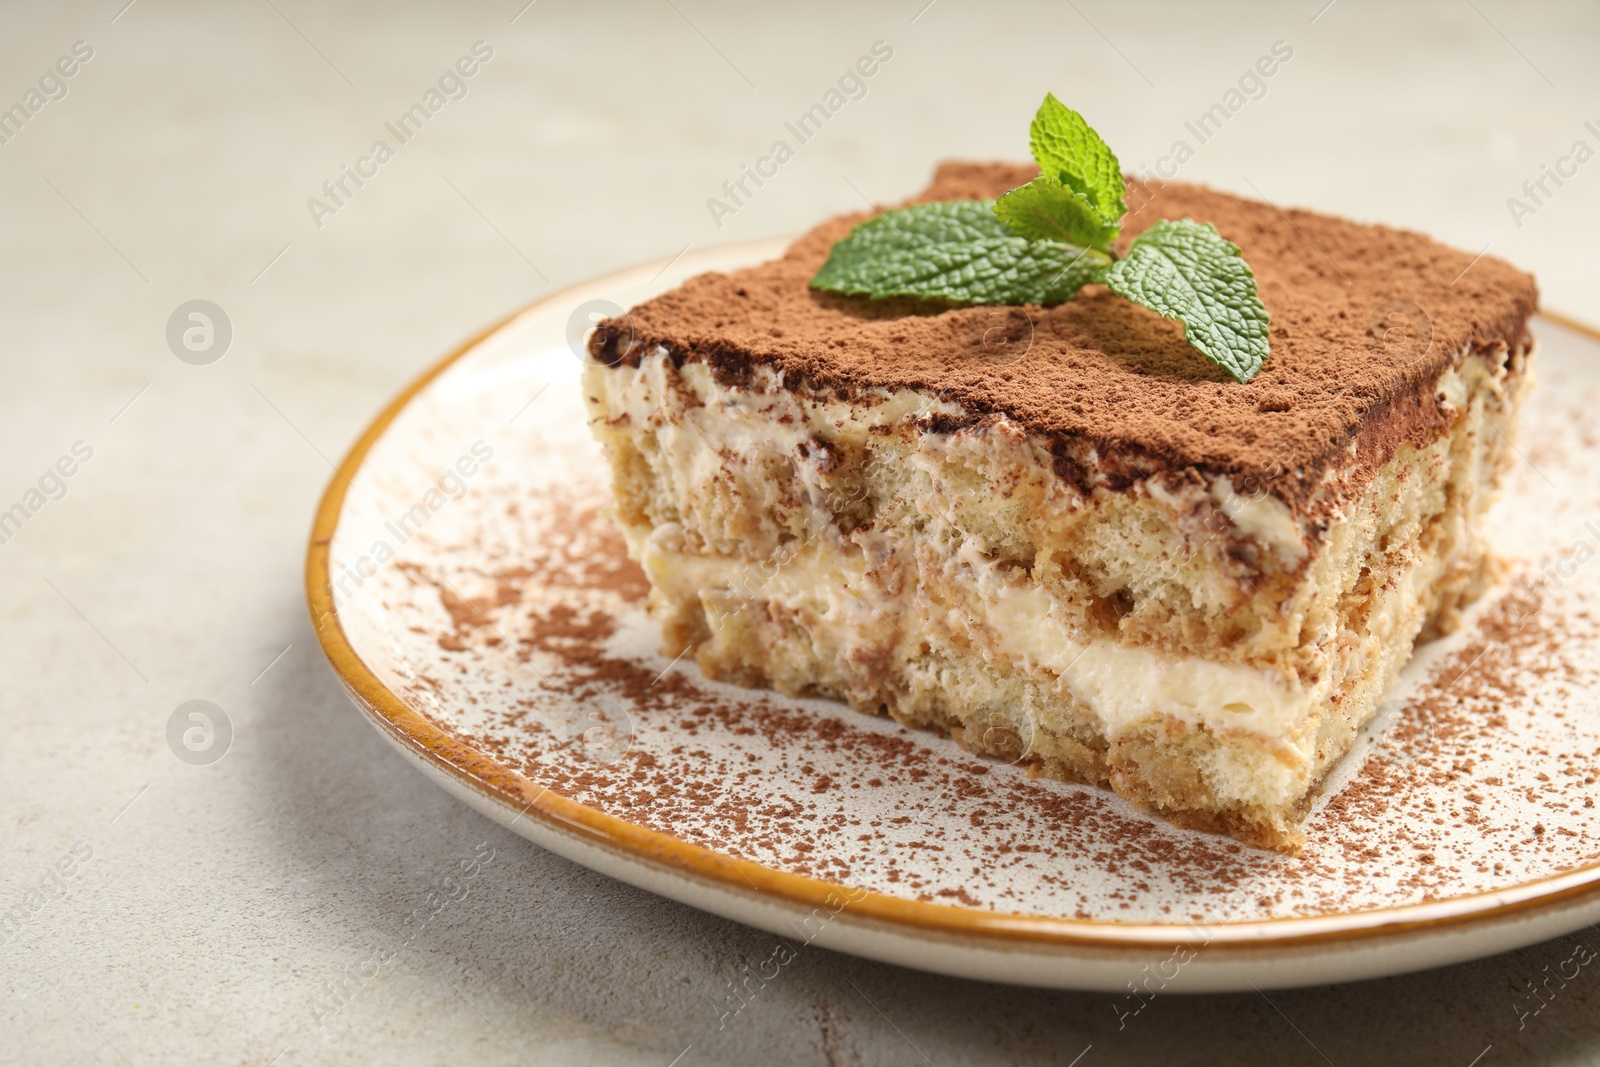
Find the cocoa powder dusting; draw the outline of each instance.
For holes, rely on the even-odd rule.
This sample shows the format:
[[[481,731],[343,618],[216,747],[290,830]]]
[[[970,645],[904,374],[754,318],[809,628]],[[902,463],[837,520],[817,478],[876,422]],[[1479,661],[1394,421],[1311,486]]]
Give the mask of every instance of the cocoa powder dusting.
[[[812,290],[808,284],[833,245],[871,212],[830,219],[799,239],[782,258],[741,271],[704,274],[603,324],[590,343],[601,362],[633,364],[660,344],[677,360],[707,362],[724,381],[739,383],[756,365],[778,368],[789,384],[858,398],[879,387],[920,389],[962,406],[965,415],[943,418],[943,431],[1003,414],[1054,443],[1058,471],[1085,486],[1097,475],[1081,458],[1085,450],[1125,457],[1137,478],[1164,469],[1224,474],[1263,488],[1300,507],[1355,441],[1354,470],[1342,492],[1355,492],[1402,442],[1426,443],[1449,417],[1433,390],[1440,370],[1469,346],[1502,351],[1525,349],[1537,295],[1532,277],[1491,256],[1474,257],[1417,234],[1244,199],[1192,184],[1130,181],[1122,246],[1159,218],[1194,217],[1241,247],[1271,318],[1271,355],[1258,377],[1242,385],[1187,346],[1180,326],[1093,285],[1059,306],[944,308],[913,300],[875,301]],[[1031,166],[947,162],[914,202],[994,197],[1037,174]]]

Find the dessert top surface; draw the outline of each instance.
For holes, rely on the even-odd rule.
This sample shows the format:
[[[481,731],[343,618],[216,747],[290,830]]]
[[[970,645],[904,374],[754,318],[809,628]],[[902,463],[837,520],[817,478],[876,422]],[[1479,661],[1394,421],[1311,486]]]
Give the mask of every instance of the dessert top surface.
[[[722,378],[738,380],[752,364],[779,368],[786,382],[850,395],[863,388],[918,388],[962,405],[972,422],[1001,414],[1053,440],[1058,471],[1081,475],[1090,449],[1097,469],[1117,468],[1129,480],[1161,470],[1226,474],[1296,505],[1310,497],[1325,472],[1340,459],[1370,469],[1387,460],[1400,440],[1426,441],[1446,425],[1434,388],[1439,372],[1469,345],[1522,344],[1538,297],[1532,277],[1491,256],[1474,257],[1417,234],[1249,200],[1190,184],[1130,182],[1121,248],[1156,219],[1190,217],[1211,224],[1241,248],[1271,319],[1271,356],[1255,379],[1241,385],[1185,343],[1181,326],[1093,285],[1057,307],[941,307],[903,299],[879,301],[812,290],[808,284],[834,243],[870,214],[831,218],[802,237],[779,259],[728,274],[708,273],[640,305],[591,341],[603,361],[630,363],[662,344],[679,360],[709,362]],[[947,163],[915,201],[996,197],[1038,173],[1031,165]]]

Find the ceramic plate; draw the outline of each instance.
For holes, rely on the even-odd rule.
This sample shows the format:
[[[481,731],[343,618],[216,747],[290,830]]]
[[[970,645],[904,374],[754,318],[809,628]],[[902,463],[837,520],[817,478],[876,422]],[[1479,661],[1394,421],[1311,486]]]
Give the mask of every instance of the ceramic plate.
[[[1100,790],[1028,778],[1025,769],[969,755],[950,740],[836,706],[711,683],[688,661],[668,662],[640,605],[645,582],[607,521],[608,471],[584,424],[576,354],[592,313],[631,305],[696,273],[754,263],[782,250],[768,242],[702,251],[598,280],[540,301],[466,344],[396,398],[345,458],[317,513],[306,573],[310,608],[324,649],[353,699],[387,738],[432,780],[499,823],[570,859],[653,892],[806,943],[934,971],[1006,982],[1126,992],[1131,1011],[1148,992],[1282,987],[1347,980],[1440,965],[1552,938],[1600,918],[1600,644],[1600,477],[1600,335],[1546,316],[1538,320],[1541,385],[1524,420],[1519,462],[1493,523],[1510,575],[1456,636],[1423,648],[1309,816],[1305,854],[1291,859],[1165,825]]]

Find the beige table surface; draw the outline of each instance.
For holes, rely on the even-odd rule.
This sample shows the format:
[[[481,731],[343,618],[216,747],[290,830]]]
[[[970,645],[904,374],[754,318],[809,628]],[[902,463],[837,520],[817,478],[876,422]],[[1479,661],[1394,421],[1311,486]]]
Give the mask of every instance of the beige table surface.
[[[1111,997],[1024,990],[931,976],[811,950],[722,1031],[714,1007],[743,966],[768,954],[773,938],[641,893],[553,857],[477,816],[410,771],[348,704],[311,637],[300,588],[303,537],[330,465],[388,396],[457,341],[525,301],[610,269],[712,243],[792,232],[829,213],[913,192],[939,157],[1023,158],[1025,119],[1048,88],[1090,115],[1131,170],[1147,169],[1278,40],[1294,55],[1180,172],[1225,188],[1424,230],[1473,251],[1486,247],[1538,273],[1548,305],[1600,320],[1600,162],[1589,163],[1518,221],[1506,203],[1581,138],[1600,148],[1600,10],[1593,4],[1310,2],[1147,6],[1088,0],[1001,8],[965,0],[771,7],[674,0],[610,7],[561,1],[346,6],[298,0],[31,2],[0,13],[0,108],[19,101],[80,40],[93,52],[0,150],[0,510],[11,507],[78,441],[93,454],[0,550],[0,909],[25,916],[0,934],[0,1063],[417,1063],[975,1063],[1600,1063],[1600,970],[1587,969],[1520,1030],[1515,1009],[1530,982],[1597,931],[1464,966],[1344,987],[1158,1000],[1120,1032]],[[894,51],[866,88],[719,229],[705,204],[879,40]],[[479,40],[492,52],[464,88],[335,212],[314,220],[307,204]],[[449,870],[483,841],[495,852],[466,899],[444,911],[373,977],[368,961]],[[235,732],[227,757],[207,767],[181,763],[166,741],[169,716],[192,698],[222,706]],[[234,337],[220,362],[190,366],[168,350],[167,318],[192,298],[224,308]],[[29,896],[61,859],[72,871],[44,902]],[[316,1016],[338,984],[353,992],[330,1019]]]

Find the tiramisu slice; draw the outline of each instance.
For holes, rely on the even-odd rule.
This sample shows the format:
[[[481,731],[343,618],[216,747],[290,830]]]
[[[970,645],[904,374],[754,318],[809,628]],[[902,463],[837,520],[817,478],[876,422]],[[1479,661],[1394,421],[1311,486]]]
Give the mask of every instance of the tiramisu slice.
[[[650,605],[671,656],[690,648],[706,675],[793,694],[820,695],[950,733],[968,747],[1061,779],[1100,784],[1179,823],[1292,853],[1303,840],[1298,826],[1320,785],[1423,635],[1449,631],[1493,570],[1479,526],[1511,453],[1512,420],[1529,382],[1534,281],[1496,258],[1465,255],[1419,235],[1271,206],[1189,185],[1129,182],[1122,245],[1160,218],[1209,222],[1248,259],[1270,318],[1271,357],[1247,383],[1195,355],[1180,326],[1092,284],[1058,306],[953,307],[821,293],[809,285],[834,244],[871,215],[835,218],[798,240],[781,259],[729,274],[706,274],[601,326],[583,379],[595,429],[614,470],[615,515],[652,584]],[[917,202],[996,197],[1037,173],[1031,166],[946,164]]]

